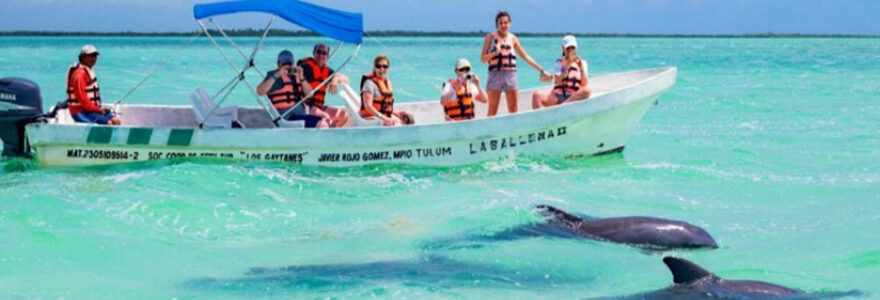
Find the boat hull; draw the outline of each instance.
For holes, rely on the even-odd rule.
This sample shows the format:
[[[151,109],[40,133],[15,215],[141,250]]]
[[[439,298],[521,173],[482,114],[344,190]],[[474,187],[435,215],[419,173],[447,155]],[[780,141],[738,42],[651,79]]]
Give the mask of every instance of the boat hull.
[[[662,92],[674,84],[676,69],[655,69],[651,75],[591,99],[534,111],[527,111],[516,114],[451,123],[439,123],[389,128],[376,127],[331,129],[260,128],[256,129],[205,129],[165,127],[114,127],[80,124],[29,124],[27,133],[40,164],[46,166],[110,164],[114,163],[183,158],[206,158],[239,161],[276,161],[306,165],[347,166],[378,164],[403,164],[445,166],[465,165],[515,155],[538,156],[585,156],[620,151],[627,143],[633,130]]]

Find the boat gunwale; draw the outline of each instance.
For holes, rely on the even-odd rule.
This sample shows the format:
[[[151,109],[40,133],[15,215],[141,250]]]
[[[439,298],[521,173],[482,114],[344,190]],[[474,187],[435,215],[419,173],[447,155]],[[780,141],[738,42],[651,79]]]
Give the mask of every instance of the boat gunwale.
[[[279,131],[322,131],[373,130],[377,129],[388,130],[415,128],[421,128],[433,126],[444,126],[465,125],[483,121],[499,121],[521,116],[529,116],[536,113],[550,112],[564,108],[571,108],[580,106],[597,105],[603,99],[632,88],[671,72],[677,72],[677,67],[663,67],[657,68],[605,74],[596,76],[624,76],[628,74],[657,72],[640,80],[618,87],[613,90],[596,97],[585,100],[533,110],[522,111],[512,114],[508,113],[491,117],[478,118],[453,122],[444,122],[417,124],[405,126],[369,126],[313,129],[315,128],[286,128],[282,127],[266,128],[194,128],[190,126],[135,126],[125,125],[115,126],[115,128],[137,128],[170,129],[192,129],[204,131],[260,131],[264,130]],[[27,125],[52,126],[66,126],[103,127],[107,125],[87,123],[33,123]],[[135,104],[130,106],[180,108],[192,106],[187,105],[145,104]],[[521,90],[519,92],[531,92],[548,88],[553,86],[540,86]],[[435,100],[400,103],[410,105],[422,105],[435,102]],[[260,108],[256,106],[247,106],[244,108]],[[633,99],[631,102],[640,99]],[[617,106],[607,108],[611,109]]]

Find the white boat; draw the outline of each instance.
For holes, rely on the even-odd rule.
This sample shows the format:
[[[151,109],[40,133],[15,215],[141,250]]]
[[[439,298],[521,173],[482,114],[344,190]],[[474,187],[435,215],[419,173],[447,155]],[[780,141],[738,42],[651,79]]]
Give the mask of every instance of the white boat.
[[[465,165],[512,155],[542,155],[576,157],[618,152],[623,150],[633,130],[647,111],[663,92],[675,84],[677,70],[671,67],[590,77],[590,83],[594,91],[590,99],[537,110],[531,110],[531,93],[551,89],[547,87],[520,91],[519,113],[508,114],[503,104],[497,117],[486,117],[486,105],[476,105],[477,119],[447,123],[439,99],[395,104],[413,115],[416,123],[410,126],[382,127],[371,121],[358,118],[359,95],[346,85],[342,85],[338,96],[329,98],[330,104],[341,102],[352,118],[347,127],[326,129],[306,129],[294,123],[278,127],[278,113],[265,107],[215,107],[213,99],[202,92],[194,94],[190,105],[121,105],[116,108],[123,126],[108,126],[73,122],[66,110],[45,122],[33,122],[24,126],[28,142],[40,164],[45,166],[90,165],[181,158],[203,157],[239,161],[276,161],[307,165],[342,166],[377,164],[404,164],[446,166]]]

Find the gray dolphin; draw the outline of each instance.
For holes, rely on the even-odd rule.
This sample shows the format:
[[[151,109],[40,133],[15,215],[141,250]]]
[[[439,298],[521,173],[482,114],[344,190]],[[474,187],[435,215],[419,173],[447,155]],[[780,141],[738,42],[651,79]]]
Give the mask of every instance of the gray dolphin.
[[[582,237],[603,241],[627,244],[641,248],[657,250],[705,248],[718,248],[717,244],[711,235],[701,228],[686,222],[659,218],[638,216],[609,218],[589,220],[566,212],[553,206],[545,205],[535,206],[548,220],[550,224],[561,228]]]
[[[547,218],[546,222],[523,225],[503,230],[489,235],[481,234],[472,234],[462,238],[453,238],[430,241],[422,245],[423,249],[438,249],[479,248],[485,246],[480,242],[489,242],[506,241],[537,237],[552,237],[576,239],[588,239],[626,244],[650,252],[677,249],[718,248],[717,244],[710,234],[701,228],[685,222],[651,217],[620,217],[599,219],[574,215],[549,205],[537,205],[536,209]]]
[[[673,257],[664,257],[663,261],[669,269],[673,276],[673,285],[667,288],[651,292],[622,297],[614,297],[606,299],[653,299],[657,300],[672,299],[806,299],[833,298],[862,295],[859,291],[839,292],[834,292],[814,294],[766,282],[747,280],[731,280],[723,279],[692,262],[684,259]]]

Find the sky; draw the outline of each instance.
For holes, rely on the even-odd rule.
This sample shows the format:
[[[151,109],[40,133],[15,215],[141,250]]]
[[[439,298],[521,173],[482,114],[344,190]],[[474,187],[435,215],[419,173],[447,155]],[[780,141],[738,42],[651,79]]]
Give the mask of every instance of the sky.
[[[820,34],[859,34],[880,35],[880,0],[442,0],[313,0],[312,3],[345,10],[364,13],[364,30],[475,31],[489,31],[494,29],[494,15],[500,10],[509,10],[513,19],[512,32],[626,33],[639,34],[734,34],[777,33]],[[192,31],[198,28],[192,17],[192,5],[212,1],[207,0],[1,0],[0,31],[22,30],[49,31],[96,31],[103,32],[134,31],[143,32]],[[251,13],[238,16],[219,17],[214,20],[225,28],[262,28],[269,17],[265,15]],[[284,24],[274,27],[284,29],[300,29],[293,25]]]

